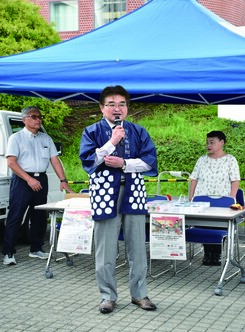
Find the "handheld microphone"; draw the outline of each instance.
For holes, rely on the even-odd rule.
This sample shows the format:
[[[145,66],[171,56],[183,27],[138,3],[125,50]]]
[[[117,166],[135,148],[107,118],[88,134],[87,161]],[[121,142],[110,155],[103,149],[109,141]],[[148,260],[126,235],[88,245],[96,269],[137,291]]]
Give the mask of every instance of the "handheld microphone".
[[[114,122],[116,126],[121,125],[121,120],[119,115],[116,115],[115,117],[115,121]]]
[[[121,125],[121,121],[122,122],[119,115],[116,115],[115,117],[115,121],[114,122],[116,126]],[[123,144],[123,139],[121,139],[119,143],[122,147]]]

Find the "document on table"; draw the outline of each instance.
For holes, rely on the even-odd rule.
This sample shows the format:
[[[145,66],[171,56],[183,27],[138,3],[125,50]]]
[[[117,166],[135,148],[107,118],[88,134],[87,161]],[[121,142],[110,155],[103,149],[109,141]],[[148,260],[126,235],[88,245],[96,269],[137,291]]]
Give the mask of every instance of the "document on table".
[[[93,234],[94,222],[92,219],[91,211],[88,208],[87,210],[76,208],[65,208],[58,238],[57,249],[58,252],[74,253],[83,254],[91,254]]]
[[[73,198],[65,199],[64,200],[56,202],[55,207],[62,208],[74,207],[79,208],[86,210],[90,210],[91,208],[90,202],[90,198],[79,197],[75,198],[77,197]]]
[[[186,260],[186,252],[185,229],[185,215],[175,215],[163,214],[159,213],[157,214],[150,214],[150,255],[152,259],[163,259],[182,260]]]

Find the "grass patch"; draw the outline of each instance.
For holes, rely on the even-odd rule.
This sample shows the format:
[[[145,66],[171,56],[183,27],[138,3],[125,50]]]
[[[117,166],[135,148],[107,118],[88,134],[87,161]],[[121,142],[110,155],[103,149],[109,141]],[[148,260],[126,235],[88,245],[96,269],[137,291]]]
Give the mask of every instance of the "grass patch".
[[[158,162],[159,172],[164,171],[179,171],[191,173],[194,166],[199,156],[206,153],[206,149],[205,142],[207,133],[213,130],[223,130],[227,136],[226,152],[235,156],[239,162],[241,177],[244,177],[245,171],[245,155],[243,151],[243,147],[245,139],[245,123],[222,119],[217,117],[217,106],[211,105],[205,106],[201,105],[188,105],[140,104],[132,103],[130,107],[128,120],[138,123],[146,128],[151,136],[157,148]],[[101,117],[101,113],[97,111],[99,106],[94,104],[93,108],[83,109],[80,112],[79,121],[73,125],[73,132],[69,134],[69,145],[64,146],[64,152],[61,159],[65,167],[67,178],[71,181],[88,181],[88,174],[82,169],[81,162],[79,158],[79,150],[81,135],[85,126],[98,121]],[[161,184],[161,193],[176,196],[188,194],[188,183],[178,183],[165,183]],[[149,194],[154,194],[157,190],[157,182],[152,183],[146,183],[146,187]],[[71,187],[77,192],[84,188],[88,188],[86,184],[72,185]],[[245,189],[245,186],[242,181],[240,188]],[[69,121],[68,117],[65,121]]]

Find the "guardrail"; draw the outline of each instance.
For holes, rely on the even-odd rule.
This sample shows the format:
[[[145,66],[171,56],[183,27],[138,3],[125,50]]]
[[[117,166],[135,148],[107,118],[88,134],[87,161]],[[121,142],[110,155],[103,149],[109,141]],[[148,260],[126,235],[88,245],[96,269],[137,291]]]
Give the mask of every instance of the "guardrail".
[[[190,180],[188,179],[161,179],[160,182],[187,182]],[[89,184],[89,180],[85,180],[83,181],[68,181],[68,184]],[[159,181],[158,179],[144,179],[145,182],[151,182],[155,183]]]

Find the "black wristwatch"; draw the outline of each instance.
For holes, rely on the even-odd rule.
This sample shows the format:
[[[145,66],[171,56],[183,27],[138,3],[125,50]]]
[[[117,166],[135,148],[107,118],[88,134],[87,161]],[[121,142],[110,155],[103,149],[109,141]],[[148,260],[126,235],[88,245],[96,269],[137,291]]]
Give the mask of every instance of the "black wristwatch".
[[[63,183],[63,182],[68,183],[68,181],[65,177],[65,179],[60,179],[60,182]]]
[[[124,171],[126,168],[126,163],[125,158],[123,164],[123,165],[121,169]]]

